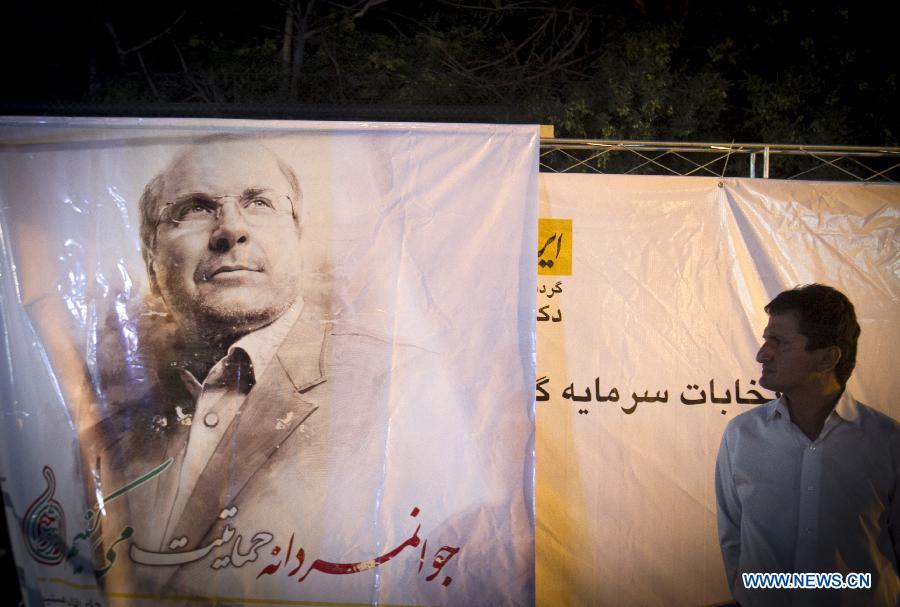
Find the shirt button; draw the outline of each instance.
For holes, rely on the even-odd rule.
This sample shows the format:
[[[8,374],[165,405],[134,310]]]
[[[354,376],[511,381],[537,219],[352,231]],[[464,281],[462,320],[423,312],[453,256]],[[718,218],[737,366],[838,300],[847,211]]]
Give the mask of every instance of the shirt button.
[[[815,446],[814,444],[810,446],[810,450],[816,451],[814,450],[816,450],[816,444]]]
[[[214,413],[207,413],[204,418],[204,424],[210,428],[214,427],[218,424],[219,420],[218,416]]]

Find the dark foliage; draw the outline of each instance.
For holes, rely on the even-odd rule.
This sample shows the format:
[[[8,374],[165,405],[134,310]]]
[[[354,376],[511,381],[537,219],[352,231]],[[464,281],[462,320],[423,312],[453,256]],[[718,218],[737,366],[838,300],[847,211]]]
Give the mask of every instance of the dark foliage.
[[[89,3],[14,3],[4,11],[2,102],[8,112],[157,114],[163,112],[196,115],[528,122],[555,123],[558,136],[654,140],[896,145],[899,139],[896,53],[893,49],[895,18],[891,3],[839,0],[804,3],[789,0],[755,3],[624,0],[605,2],[530,0],[411,1],[393,0],[260,0],[252,4],[197,1],[177,3],[163,0],[143,5],[97,1]]]

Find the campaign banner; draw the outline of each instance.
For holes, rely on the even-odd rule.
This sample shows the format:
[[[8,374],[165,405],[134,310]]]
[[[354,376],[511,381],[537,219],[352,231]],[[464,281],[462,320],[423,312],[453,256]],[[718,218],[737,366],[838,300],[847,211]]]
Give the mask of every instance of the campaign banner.
[[[757,384],[761,370],[755,359],[767,319],[764,307],[778,292],[815,281],[838,288],[853,302],[862,329],[856,367],[847,387],[855,398],[900,420],[900,379],[892,364],[900,352],[900,185],[683,177],[541,174],[538,249],[537,493],[536,560],[537,603],[543,605],[710,605],[731,601],[717,536],[714,479],[716,455],[725,426],[733,417],[775,396]]]
[[[531,604],[534,600],[534,314],[538,128],[525,126],[140,119],[0,118],[0,315],[2,319],[0,465],[7,518],[26,605],[291,604]]]

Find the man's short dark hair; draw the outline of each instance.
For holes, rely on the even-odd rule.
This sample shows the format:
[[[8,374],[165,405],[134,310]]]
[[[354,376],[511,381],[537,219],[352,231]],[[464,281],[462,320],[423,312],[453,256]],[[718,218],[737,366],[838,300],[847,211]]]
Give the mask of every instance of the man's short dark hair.
[[[808,284],[778,294],[764,309],[770,315],[777,315],[794,312],[799,316],[799,332],[807,338],[807,351],[836,345],[841,351],[841,357],[835,368],[835,376],[843,388],[856,365],[857,342],[860,334],[860,327],[856,318],[854,306],[844,294],[834,288],[819,284]]]

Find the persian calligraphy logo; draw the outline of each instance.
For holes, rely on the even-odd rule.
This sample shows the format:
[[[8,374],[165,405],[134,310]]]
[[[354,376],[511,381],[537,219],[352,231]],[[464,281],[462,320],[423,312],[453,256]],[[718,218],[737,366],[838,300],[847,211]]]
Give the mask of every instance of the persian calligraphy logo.
[[[22,523],[22,528],[28,553],[39,563],[50,565],[60,564],[65,558],[64,542],[65,534],[65,519],[64,512],[60,504],[54,498],[56,483],[55,474],[49,466],[44,466],[42,473],[47,485],[45,489],[26,510]]]
[[[538,228],[538,275],[572,275],[572,219],[558,219],[540,218]]]

